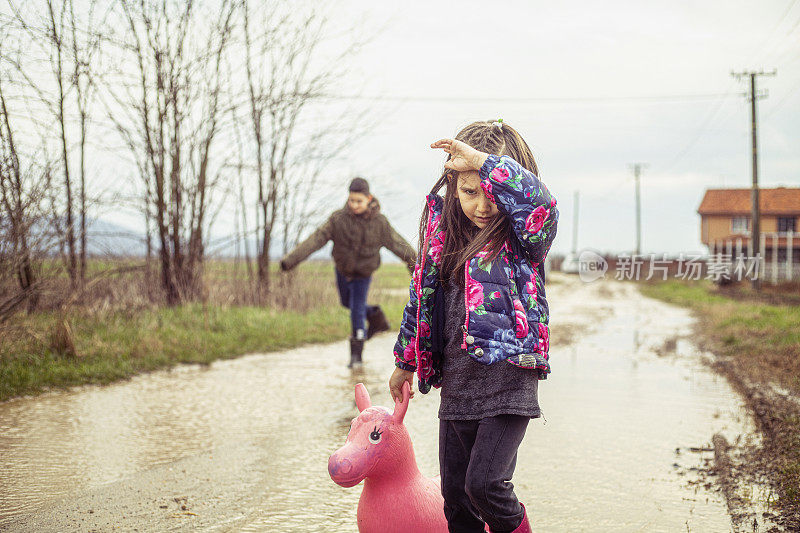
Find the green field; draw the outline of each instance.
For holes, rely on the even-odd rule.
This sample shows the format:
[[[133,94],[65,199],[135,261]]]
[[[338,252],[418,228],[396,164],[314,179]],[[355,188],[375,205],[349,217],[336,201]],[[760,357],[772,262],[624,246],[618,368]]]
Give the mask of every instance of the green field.
[[[0,330],[0,402],[16,396],[41,392],[53,387],[66,387],[93,383],[100,384],[127,378],[135,374],[185,363],[207,363],[248,353],[282,350],[305,344],[331,342],[349,336],[349,312],[337,303],[332,264],[311,262],[301,265],[294,274],[292,308],[301,310],[278,310],[263,307],[190,304],[172,308],[150,307],[105,311],[74,306],[65,314],[51,311],[16,315]],[[405,293],[410,277],[404,266],[396,264],[382,266],[373,278],[370,302],[382,305],[393,326],[398,326],[407,297]],[[62,329],[65,318],[71,330],[76,356],[61,353],[53,347],[59,345],[54,339]],[[213,287],[217,278],[229,279],[230,265],[220,264],[206,269],[206,282]]]
[[[800,414],[796,403],[766,392],[778,385],[796,399],[800,396],[800,307],[796,303],[799,295],[795,286],[774,288],[766,287],[761,294],[744,285],[722,288],[707,282],[690,283],[677,281],[639,285],[644,294],[661,300],[693,309],[698,319],[697,333],[700,344],[717,355],[720,366],[743,394],[764,437],[763,454],[758,461],[765,465],[767,477],[775,481],[780,498],[778,504],[786,516],[800,517]]]
[[[773,381],[800,395],[800,306],[790,304],[768,303],[755,297],[747,290],[722,290],[707,282],[690,283],[677,281],[641,285],[641,290],[646,295],[695,310],[698,317],[706,346],[716,354],[733,358],[751,378],[763,381]]]

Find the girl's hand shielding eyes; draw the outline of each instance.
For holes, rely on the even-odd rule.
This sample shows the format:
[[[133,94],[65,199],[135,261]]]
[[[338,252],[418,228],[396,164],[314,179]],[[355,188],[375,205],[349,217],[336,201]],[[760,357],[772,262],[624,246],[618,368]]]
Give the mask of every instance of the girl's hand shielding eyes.
[[[431,144],[431,148],[436,149],[441,148],[452,157],[444,164],[445,168],[461,172],[465,171],[480,170],[489,154],[477,150],[465,143],[454,139],[445,138],[437,141]]]

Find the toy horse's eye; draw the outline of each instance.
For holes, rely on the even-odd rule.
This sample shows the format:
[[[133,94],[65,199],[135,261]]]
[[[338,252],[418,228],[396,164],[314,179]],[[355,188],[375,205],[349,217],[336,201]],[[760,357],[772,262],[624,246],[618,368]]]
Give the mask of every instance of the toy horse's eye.
[[[377,427],[377,425],[369,435],[369,441],[373,444],[378,444],[381,440],[381,438],[382,432],[378,431]]]

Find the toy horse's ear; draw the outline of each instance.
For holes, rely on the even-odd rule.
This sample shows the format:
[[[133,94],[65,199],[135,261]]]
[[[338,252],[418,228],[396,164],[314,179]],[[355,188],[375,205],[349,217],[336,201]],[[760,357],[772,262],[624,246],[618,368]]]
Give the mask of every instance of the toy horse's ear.
[[[370,407],[371,406],[371,402],[369,394],[366,388],[362,383],[358,383],[355,387],[355,395],[356,405],[360,412]]]
[[[402,390],[403,399],[402,402],[395,400],[395,406],[393,414],[393,420],[397,423],[402,423],[408,407],[410,399],[410,386],[407,381],[403,383]]]

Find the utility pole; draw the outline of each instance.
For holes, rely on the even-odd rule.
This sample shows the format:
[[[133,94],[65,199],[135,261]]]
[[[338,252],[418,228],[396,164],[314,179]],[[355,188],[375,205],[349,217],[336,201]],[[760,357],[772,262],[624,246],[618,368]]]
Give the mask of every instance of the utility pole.
[[[579,212],[579,191],[576,190],[574,194],[574,217],[573,230],[572,253],[575,257],[577,253],[578,224]]]
[[[754,254],[758,254],[760,249],[760,219],[758,173],[758,154],[757,131],[757,105],[756,107],[757,96],[767,97],[767,92],[762,95],[757,95],[756,88],[756,78],[759,76],[774,76],[778,73],[774,68],[772,72],[757,71],[744,71],[739,73],[731,72],[731,75],[739,79],[749,77],[750,83],[751,121],[752,143],[752,188],[751,197],[752,201],[751,216],[751,235],[752,249]],[[752,281],[752,286],[754,290],[760,290],[760,278],[763,268],[762,262],[763,258],[758,258],[758,274]]]
[[[640,181],[641,170],[647,167],[647,163],[635,163],[629,166],[633,169],[635,180],[636,213],[636,245],[634,255],[641,255],[641,204]]]

